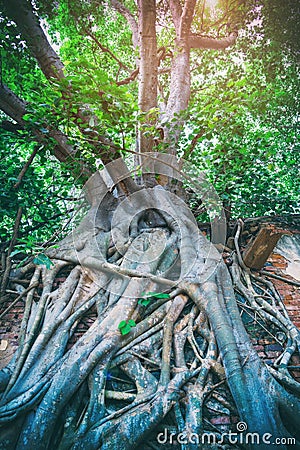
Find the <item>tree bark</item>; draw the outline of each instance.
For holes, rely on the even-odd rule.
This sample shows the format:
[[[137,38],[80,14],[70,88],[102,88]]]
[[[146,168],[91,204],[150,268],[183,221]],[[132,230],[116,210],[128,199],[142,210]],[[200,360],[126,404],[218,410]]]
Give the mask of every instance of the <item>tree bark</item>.
[[[220,38],[214,38],[206,36],[197,35],[191,34],[189,37],[189,42],[190,48],[197,48],[217,50],[222,50],[234,45],[236,41],[238,34],[237,32],[231,32],[228,37]]]
[[[191,75],[190,74],[190,51],[189,38],[191,25],[193,18],[196,1],[192,0],[185,0],[183,8],[177,0],[173,0],[170,4],[174,24],[176,33],[176,45],[172,62],[171,70],[170,89],[170,93],[165,112],[162,118],[163,122],[167,122],[169,125],[164,127],[165,139],[169,142],[171,154],[174,154],[175,150],[181,131],[183,120],[180,116],[187,107],[189,102],[190,96]],[[177,115],[177,121],[173,120]]]
[[[63,70],[63,65],[59,57],[50,45],[40,24],[37,15],[33,12],[31,3],[27,0],[5,0],[4,4],[9,16],[16,22],[30,49],[32,54],[36,59],[46,78],[51,79],[51,78],[60,79],[64,77]]]
[[[117,0],[111,0],[111,4],[115,10],[119,12],[127,21],[131,29],[132,33],[132,40],[134,48],[137,49],[139,45],[139,34],[138,25],[133,15],[125,6],[123,3]]]
[[[139,93],[138,97],[139,109],[142,116],[140,123],[138,137],[139,152],[142,153],[153,151],[154,143],[153,131],[149,128],[155,126],[157,117],[157,62],[156,21],[156,0],[139,0],[138,4],[139,26],[139,48],[140,52],[139,69]]]

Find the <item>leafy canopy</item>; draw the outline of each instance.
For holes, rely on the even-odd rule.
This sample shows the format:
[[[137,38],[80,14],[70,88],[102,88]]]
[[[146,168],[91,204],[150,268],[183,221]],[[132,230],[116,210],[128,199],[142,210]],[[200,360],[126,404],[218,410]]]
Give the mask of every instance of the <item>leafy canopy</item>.
[[[57,217],[64,215],[71,205],[65,199],[73,196],[73,184],[67,168],[56,162],[49,155],[52,143],[50,138],[40,147],[18,190],[13,187],[23,166],[37,144],[31,128],[37,127],[46,137],[50,126],[55,127],[67,134],[79,160],[88,160],[94,170],[99,163],[96,147],[98,136],[105,135],[118,145],[125,156],[135,149],[136,125],[138,117],[136,76],[126,82],[135,69],[137,50],[132,47],[132,34],[125,19],[105,2],[62,1],[35,1],[36,12],[65,65],[66,78],[59,82],[49,82],[38,67],[16,25],[3,14],[0,18],[2,72],[0,80],[28,103],[28,112],[25,117],[25,129],[12,134],[2,129],[0,133],[0,155],[4,182],[1,186],[1,204],[2,218],[0,232],[1,240],[6,241],[11,232],[18,205],[24,209],[21,227],[21,236],[28,234],[35,240],[45,240],[58,229]],[[264,0],[249,2],[246,10],[241,7],[233,17],[235,27],[241,27],[237,44],[226,51],[192,50],[192,93],[188,110],[183,113],[185,124],[178,151],[181,156],[207,171],[211,180],[233,217],[268,214],[299,213],[299,67],[297,62],[299,55],[299,4],[292,0],[284,3],[277,1]],[[168,96],[170,53],[174,40],[174,31],[170,23],[170,14],[161,1],[158,6],[157,25],[158,46],[167,50],[160,66],[160,103]],[[215,2],[213,7],[206,3],[206,9],[198,8],[192,31],[204,34],[219,35],[218,21],[222,14],[222,2]],[[126,6],[136,15],[135,2],[125,1]],[[79,110],[91,118],[86,124],[79,115]],[[159,126],[149,130],[159,137]],[[72,98],[67,96],[72,85]]]

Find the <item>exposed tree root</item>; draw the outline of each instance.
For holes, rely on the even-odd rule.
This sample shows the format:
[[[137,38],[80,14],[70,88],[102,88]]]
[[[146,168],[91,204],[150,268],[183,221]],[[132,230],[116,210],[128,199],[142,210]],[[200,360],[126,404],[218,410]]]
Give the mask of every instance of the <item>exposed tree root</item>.
[[[60,243],[60,247],[49,252],[53,265],[51,269],[41,266],[36,267],[28,287],[19,347],[13,359],[1,373],[0,383],[2,392],[0,408],[1,449],[73,449],[130,450],[136,448],[156,448],[171,427],[181,434],[183,449],[210,448],[207,441],[238,448],[238,444],[254,448],[270,447],[263,439],[267,434],[272,442],[277,438],[287,438],[276,446],[285,449],[288,438],[297,438],[300,422],[299,386],[288,369],[293,352],[299,351],[300,333],[290,320],[279,297],[270,282],[261,277],[254,277],[239,264],[240,252],[229,273],[218,252],[196,229],[184,204],[171,202],[160,189],[138,193],[147,207],[137,212],[137,203],[124,202],[121,213],[111,222],[111,213],[118,205],[110,195],[101,195],[73,234]],[[286,341],[283,351],[273,367],[266,368],[254,349],[241,318],[233,287],[244,299],[243,306],[254,312],[262,323],[284,333]],[[238,417],[245,429],[240,428],[235,442],[231,440],[209,422],[210,411],[231,413]],[[89,315],[95,320],[83,334],[75,339],[77,325]],[[122,335],[118,327],[121,321],[136,321],[128,334]],[[60,286],[54,288],[55,278],[68,267],[68,275]],[[25,268],[13,272],[15,278],[25,277]],[[34,296],[38,284],[43,285],[37,302]],[[101,179],[98,186],[98,199],[103,185]],[[149,298],[148,305],[138,301]],[[155,297],[154,292],[168,294]]]

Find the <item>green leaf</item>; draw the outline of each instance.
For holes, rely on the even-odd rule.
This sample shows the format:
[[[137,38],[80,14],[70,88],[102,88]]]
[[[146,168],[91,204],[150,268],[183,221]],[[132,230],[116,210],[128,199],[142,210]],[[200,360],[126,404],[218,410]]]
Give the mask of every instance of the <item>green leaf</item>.
[[[33,117],[33,115],[31,114],[24,114],[22,117],[23,120],[27,121],[32,119]]]
[[[34,258],[33,262],[38,265],[45,265],[47,269],[50,269],[53,264],[54,266],[54,263],[50,260],[48,256],[42,253],[40,253]]]
[[[162,299],[169,299],[170,297],[171,296],[167,293],[158,293],[152,297],[155,297],[153,298]]]
[[[131,330],[131,326],[128,324],[126,324],[124,328],[123,326],[120,330],[122,335],[124,335],[128,334]]]
[[[128,323],[124,320],[123,320],[119,323],[118,328],[119,330],[120,328],[120,330],[126,326],[127,324]]]
[[[119,323],[118,328],[120,331],[122,335],[124,335],[128,334],[131,330],[131,328],[136,326],[136,324],[134,320],[130,319],[128,321],[124,320],[123,320]]]
[[[148,292],[143,295],[146,298],[166,299],[170,298],[170,295],[168,293],[156,292]]]
[[[142,295],[144,297],[142,297],[138,299],[138,304],[139,304],[146,307],[147,306],[148,306],[151,301],[155,299],[166,299],[170,298],[170,295],[166,293],[156,292],[146,292],[148,293],[143,292]]]
[[[149,298],[139,298],[138,300],[138,304],[142,305],[143,306],[148,306],[149,302],[150,303],[152,299],[151,297]]]

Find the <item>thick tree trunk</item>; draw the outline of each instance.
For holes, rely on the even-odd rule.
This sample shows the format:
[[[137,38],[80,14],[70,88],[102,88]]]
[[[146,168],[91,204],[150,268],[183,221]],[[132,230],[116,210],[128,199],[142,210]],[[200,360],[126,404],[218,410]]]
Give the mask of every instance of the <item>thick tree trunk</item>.
[[[138,134],[138,148],[141,153],[153,151],[154,143],[154,134],[151,128],[155,126],[157,118],[157,60],[156,23],[156,0],[141,0],[138,2],[139,24],[139,49],[140,53],[139,68],[139,107],[140,111],[143,116],[140,122]]]
[[[33,55],[37,61],[46,78],[60,79],[64,77],[63,72],[63,65],[59,57],[50,44],[39,22],[38,16],[34,14],[31,3],[26,0],[8,0],[3,2],[9,16],[15,21],[24,37]]]
[[[171,0],[170,5],[176,32],[176,45],[171,69],[170,92],[167,104],[164,120],[168,125],[164,128],[166,141],[170,143],[170,153],[175,154],[176,145],[182,130],[183,118],[179,116],[185,111],[188,105],[190,97],[190,87],[191,83],[190,66],[190,51],[189,36],[196,3],[195,0],[187,0],[184,4],[183,9],[177,0]],[[174,120],[176,116],[178,120]]]
[[[127,189],[133,190],[126,200],[120,201],[111,194],[111,181],[116,179],[119,186],[128,178],[128,171],[120,175],[122,164],[114,163],[108,169],[110,176],[104,172],[95,174],[85,188],[91,208],[79,226],[54,249],[47,253],[54,264],[51,269],[37,265],[31,277],[31,284],[43,283],[38,303],[33,300],[33,289],[27,296],[19,348],[14,358],[5,370],[1,371],[0,434],[4,449],[87,449],[130,450],[143,445],[150,432],[155,439],[169,412],[176,411],[177,428],[201,439],[207,431],[203,416],[209,392],[224,396],[223,386],[228,385],[239,417],[248,433],[246,449],[269,448],[266,439],[294,438],[299,428],[300,403],[292,391],[297,392],[297,384],[287,372],[286,367],[295,346],[299,345],[299,332],[273,301],[272,305],[253,291],[250,281],[234,261],[232,275],[235,284],[253,308],[287,334],[289,343],[282,357],[278,379],[289,386],[289,394],[263,364],[252,346],[241,319],[232,286],[232,279],[218,252],[198,230],[188,207],[177,197],[161,188],[143,189],[127,183]],[[87,330],[74,343],[72,336],[78,322],[88,316],[95,317]],[[55,280],[64,272],[69,275],[59,287],[55,287]],[[121,334],[119,326],[123,320],[129,329],[127,334]],[[168,169],[172,162],[161,159],[160,164]],[[19,278],[21,269],[16,269],[12,276]],[[284,450],[287,445],[283,442],[276,446]],[[130,329],[129,325],[133,319],[138,324]],[[199,448],[189,441],[189,449]]]
[[[183,114],[187,107],[189,102],[190,96],[190,48],[186,39],[178,39],[175,51],[175,56],[172,63],[170,87],[170,95],[168,99],[166,110],[161,118],[168,124],[164,128],[165,139],[169,144],[170,154],[175,154],[179,138],[182,131],[182,126],[184,122]]]

